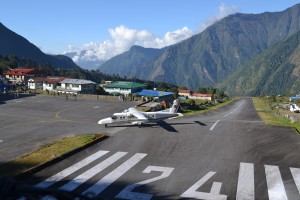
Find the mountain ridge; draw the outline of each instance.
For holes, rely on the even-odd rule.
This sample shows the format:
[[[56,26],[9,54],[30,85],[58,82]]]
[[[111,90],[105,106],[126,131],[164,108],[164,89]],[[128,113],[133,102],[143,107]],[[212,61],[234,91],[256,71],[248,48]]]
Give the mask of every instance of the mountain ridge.
[[[210,26],[202,32],[167,48],[159,57],[152,58],[142,63],[131,60],[133,68],[139,63],[138,68],[129,70],[120,65],[116,66],[109,60],[104,63],[107,69],[115,68],[122,72],[123,75],[136,77],[141,79],[168,82],[181,86],[186,86],[192,89],[208,86],[214,86],[224,80],[229,75],[233,73],[244,65],[248,61],[279,42],[286,39],[293,34],[300,31],[300,3],[283,11],[277,12],[267,12],[260,14],[247,14],[237,13],[226,17]],[[114,60],[119,58],[120,55],[113,58]],[[105,72],[110,74],[110,71]]]
[[[30,42],[25,38],[9,29],[6,27],[0,22],[0,42],[1,46],[0,51],[0,55],[15,55],[20,58],[27,58],[41,64],[49,64],[55,67],[66,68],[78,68],[78,67],[69,57],[62,55],[50,55],[43,53],[40,49]]]

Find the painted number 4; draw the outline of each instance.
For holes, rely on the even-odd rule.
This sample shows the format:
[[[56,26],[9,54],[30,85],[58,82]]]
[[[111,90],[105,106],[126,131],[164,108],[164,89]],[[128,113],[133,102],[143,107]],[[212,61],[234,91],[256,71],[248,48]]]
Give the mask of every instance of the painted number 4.
[[[223,183],[217,182],[213,182],[213,184],[210,193],[195,191],[198,189],[213,176],[216,172],[209,172],[197,182],[182,194],[181,197],[188,198],[200,199],[205,200],[226,200],[227,198],[227,196],[225,195],[221,195],[220,192],[222,184]]]

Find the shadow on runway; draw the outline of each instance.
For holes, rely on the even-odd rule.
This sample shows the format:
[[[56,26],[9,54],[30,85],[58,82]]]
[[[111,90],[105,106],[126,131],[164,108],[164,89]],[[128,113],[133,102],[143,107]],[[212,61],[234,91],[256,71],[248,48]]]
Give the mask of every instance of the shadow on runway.
[[[144,128],[151,127],[153,128],[160,127],[164,129],[169,132],[178,132],[174,127],[174,126],[181,125],[191,125],[198,124],[202,126],[207,126],[207,125],[199,121],[189,122],[184,122],[168,123],[165,121],[162,120],[155,123],[150,123],[144,124],[141,126],[138,127],[141,128],[146,127]],[[115,125],[111,124],[106,128],[112,127],[110,128],[119,127],[137,127],[137,125],[127,124],[119,125]]]
[[[193,121],[196,123],[202,126],[208,126],[206,124],[199,121]]]

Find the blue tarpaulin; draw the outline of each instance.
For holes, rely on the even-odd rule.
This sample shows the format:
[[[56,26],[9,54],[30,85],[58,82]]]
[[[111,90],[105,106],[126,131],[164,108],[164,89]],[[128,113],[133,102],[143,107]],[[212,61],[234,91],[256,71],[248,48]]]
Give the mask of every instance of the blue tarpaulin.
[[[141,96],[144,96],[157,97],[172,95],[175,93],[171,92],[161,91],[153,90],[142,90],[141,92],[135,93]]]

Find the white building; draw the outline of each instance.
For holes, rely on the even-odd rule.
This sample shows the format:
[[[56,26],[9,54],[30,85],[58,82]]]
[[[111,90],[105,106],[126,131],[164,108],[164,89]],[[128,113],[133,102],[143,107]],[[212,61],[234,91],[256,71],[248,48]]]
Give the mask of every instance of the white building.
[[[15,85],[19,84],[18,85],[24,84],[27,85],[29,79],[33,78],[34,77],[40,76],[42,75],[41,71],[40,71],[37,69],[17,68],[15,69],[13,69],[8,72],[4,74],[7,79],[8,79],[11,84]]]
[[[204,94],[194,93],[189,96],[190,99],[194,99],[207,100],[212,101],[213,95],[214,94]]]
[[[59,83],[65,79],[65,77],[59,77],[50,76],[46,77],[46,78],[43,84],[43,90],[47,90],[51,91],[57,88],[57,87],[61,87],[61,83]]]
[[[38,89],[42,90],[43,89],[43,85],[45,78],[43,77],[33,77],[29,79],[28,80],[28,89],[34,90]]]
[[[78,79],[73,79],[67,78],[59,82],[61,85],[61,86],[56,88],[55,91],[65,93],[78,93],[91,94],[95,93],[96,85],[96,83],[92,81],[88,80]]]

